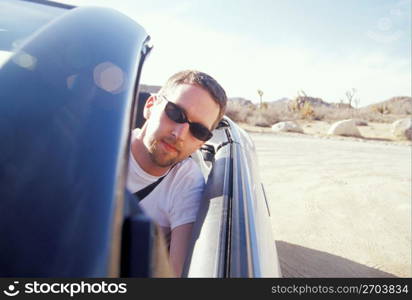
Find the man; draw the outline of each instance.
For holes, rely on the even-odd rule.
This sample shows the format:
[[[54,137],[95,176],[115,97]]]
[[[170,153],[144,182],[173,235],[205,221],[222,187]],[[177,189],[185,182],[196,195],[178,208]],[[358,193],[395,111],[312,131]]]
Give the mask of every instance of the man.
[[[132,131],[131,153],[127,186],[132,193],[139,191],[162,178],[161,182],[140,202],[142,208],[162,229],[170,243],[169,247],[170,259],[171,264],[177,276],[181,275],[193,224],[195,220],[200,203],[204,186],[204,178],[198,166],[189,156],[203,145],[211,136],[211,132],[218,124],[225,112],[227,97],[223,88],[210,76],[201,72],[189,70],[180,72],[172,76],[158,94],[150,96],[146,102],[143,113],[146,120],[141,130]]]

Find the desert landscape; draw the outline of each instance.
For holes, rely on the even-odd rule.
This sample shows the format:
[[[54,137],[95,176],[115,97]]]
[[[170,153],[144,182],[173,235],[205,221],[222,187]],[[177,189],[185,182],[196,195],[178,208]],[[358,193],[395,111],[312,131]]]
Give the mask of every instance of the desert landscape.
[[[412,277],[411,260],[411,149],[412,143],[410,139],[394,135],[393,121],[399,119],[411,119],[407,113],[398,115],[384,115],[381,120],[372,111],[368,118],[365,112],[362,118],[373,121],[354,122],[358,132],[357,136],[331,134],[330,129],[337,120],[327,117],[323,120],[314,120],[310,118],[295,118],[292,130],[275,130],[268,126],[258,126],[248,123],[240,123],[241,127],[250,133],[256,147],[261,177],[270,205],[273,230],[283,277]],[[335,111],[334,115],[340,115],[339,111]]]
[[[360,142],[351,138],[318,138],[311,136],[286,134],[258,133],[251,133],[257,149],[261,178],[271,205],[272,224],[283,277],[411,277],[411,145],[374,141]]]

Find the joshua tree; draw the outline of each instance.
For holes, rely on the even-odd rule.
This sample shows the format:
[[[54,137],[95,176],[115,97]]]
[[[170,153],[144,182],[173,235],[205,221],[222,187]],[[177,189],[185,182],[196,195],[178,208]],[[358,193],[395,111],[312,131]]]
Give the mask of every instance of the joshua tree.
[[[359,103],[359,99],[354,97],[356,96],[355,95],[357,90],[355,88],[351,88],[353,89],[346,91],[346,93],[345,93],[347,101],[349,105],[349,108],[352,108],[352,103],[354,103],[356,107],[356,109]]]
[[[299,90],[298,93],[298,97],[300,98],[304,98],[302,97],[306,98],[307,96],[307,95],[303,90]]]
[[[308,97],[306,93],[302,90],[300,90],[297,92],[297,96],[294,100],[293,106],[292,110],[294,111],[298,111],[302,109],[302,108],[306,102]]]
[[[259,89],[258,88],[257,92],[260,98],[260,108],[262,108],[262,101],[263,91]]]
[[[356,108],[359,108],[360,99],[359,98],[355,98],[353,101]]]

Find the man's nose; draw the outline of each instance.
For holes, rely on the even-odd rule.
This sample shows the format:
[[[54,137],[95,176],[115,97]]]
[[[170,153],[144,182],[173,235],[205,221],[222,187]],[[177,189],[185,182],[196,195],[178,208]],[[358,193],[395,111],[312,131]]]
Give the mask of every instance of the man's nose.
[[[173,131],[174,134],[178,140],[180,139],[182,140],[186,138],[189,133],[189,124],[187,123],[176,123],[174,128]]]

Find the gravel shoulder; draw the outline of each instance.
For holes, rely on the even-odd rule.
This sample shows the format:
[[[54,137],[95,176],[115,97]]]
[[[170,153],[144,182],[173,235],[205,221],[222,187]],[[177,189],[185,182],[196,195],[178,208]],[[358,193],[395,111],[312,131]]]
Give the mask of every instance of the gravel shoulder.
[[[246,128],[250,133],[256,147],[261,177],[270,203],[273,230],[283,275],[289,277],[411,277],[411,142],[392,142],[384,135],[372,135],[367,139],[361,139],[337,137],[325,137],[322,133],[309,135],[295,134],[274,134],[267,131],[259,132]],[[319,128],[319,124],[311,124],[309,128]]]

